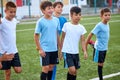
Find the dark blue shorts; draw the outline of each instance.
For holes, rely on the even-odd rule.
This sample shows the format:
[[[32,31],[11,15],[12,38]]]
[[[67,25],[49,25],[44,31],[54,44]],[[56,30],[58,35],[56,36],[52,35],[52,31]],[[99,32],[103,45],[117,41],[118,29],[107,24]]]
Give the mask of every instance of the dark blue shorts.
[[[7,70],[12,68],[10,67],[21,67],[21,65],[19,55],[17,52],[14,56],[13,60],[9,61],[2,61],[2,70]]]
[[[46,52],[45,51],[46,55],[45,57],[42,57],[42,66],[44,66],[52,64],[58,64],[59,62],[58,55],[58,51],[53,51],[55,52]]]
[[[72,54],[66,53],[66,61],[65,61],[68,67],[76,66],[75,67],[76,69],[80,68],[80,63],[79,54]]]
[[[104,63],[106,55],[106,51],[107,53],[106,49],[105,51],[100,51],[96,49],[94,49],[93,56],[93,61],[96,62],[100,63]]]

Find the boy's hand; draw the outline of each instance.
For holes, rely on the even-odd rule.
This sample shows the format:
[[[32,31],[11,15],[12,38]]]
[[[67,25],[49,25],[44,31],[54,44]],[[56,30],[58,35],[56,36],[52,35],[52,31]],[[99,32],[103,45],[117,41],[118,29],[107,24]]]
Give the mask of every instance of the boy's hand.
[[[87,52],[84,52],[84,59],[86,60],[88,57]]]
[[[14,54],[8,54],[4,53],[2,56],[2,60],[5,61],[9,61],[13,59],[14,58]]]
[[[41,57],[45,57],[46,55],[46,54],[43,50],[39,50],[39,53]]]

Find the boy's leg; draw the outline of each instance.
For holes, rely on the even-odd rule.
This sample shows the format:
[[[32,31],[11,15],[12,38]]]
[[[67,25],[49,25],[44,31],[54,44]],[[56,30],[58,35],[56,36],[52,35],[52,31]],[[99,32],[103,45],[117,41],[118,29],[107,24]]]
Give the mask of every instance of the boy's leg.
[[[40,76],[40,80],[47,80],[47,77],[48,73],[42,72]]]
[[[99,80],[103,80],[102,70],[103,66],[103,64],[102,63],[98,63],[98,70]]]
[[[5,80],[10,80],[11,73],[11,69],[7,69],[9,70],[5,70]]]
[[[66,57],[67,63],[69,68],[68,69],[67,80],[76,80],[77,70],[79,67],[80,69],[80,64],[79,55],[77,54],[67,54],[66,52]]]
[[[2,69],[2,63],[0,61],[0,69]]]
[[[76,77],[77,71],[73,65],[72,67],[69,67],[68,71],[69,70],[67,74],[67,80],[76,80]]]
[[[17,73],[21,73],[22,71],[21,64],[20,60],[19,55],[17,52],[14,56],[13,60],[11,62],[11,66],[13,66],[14,71]]]
[[[53,69],[53,71],[52,80],[56,80],[56,74],[57,66],[55,65]]]
[[[103,71],[102,71],[105,59],[106,55],[106,51],[99,51],[98,62],[98,71],[99,79],[102,80],[103,80],[103,74],[102,76]]]
[[[56,72],[56,68],[57,66],[55,65],[59,63],[58,55],[58,51],[55,51],[50,53],[51,54],[50,57],[50,66],[48,74],[50,79],[53,80],[55,80]]]

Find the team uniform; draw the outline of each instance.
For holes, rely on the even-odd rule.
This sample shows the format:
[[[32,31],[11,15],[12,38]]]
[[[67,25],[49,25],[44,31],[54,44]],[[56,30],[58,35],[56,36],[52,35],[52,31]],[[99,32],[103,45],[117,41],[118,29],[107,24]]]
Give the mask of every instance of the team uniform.
[[[5,70],[9,69],[12,67],[10,66],[16,67],[20,67],[21,65],[18,52],[16,44],[16,27],[17,21],[14,17],[12,21],[8,21],[5,17],[4,19],[3,17],[2,22],[0,25],[0,53],[1,55],[6,52],[6,54],[11,54],[11,53],[16,55],[14,56],[13,60],[9,61],[2,61],[2,65],[3,65],[2,69]]]
[[[61,16],[59,17],[58,17],[60,24],[59,36],[61,34],[64,23],[68,22],[67,21],[65,17]]]
[[[104,24],[101,22],[99,22],[91,32],[92,33],[95,35],[96,35],[97,40],[95,42],[94,49],[94,53],[93,58],[94,62],[96,62],[103,63],[105,60],[106,53],[108,49],[109,33],[110,29],[109,31],[109,24]]]
[[[65,37],[63,43],[62,52],[67,53],[63,56],[67,56],[64,58],[67,58],[63,60],[65,60],[64,63],[65,61],[65,66],[72,67],[70,66],[75,66],[76,69],[80,68],[79,52],[79,44],[81,36],[85,34],[86,32],[86,30],[83,25],[80,24],[76,25],[75,25],[70,22],[68,22],[64,24],[62,31],[65,32]]]
[[[36,26],[35,30],[35,34],[40,34],[40,38],[39,41],[41,48],[42,46],[43,51],[45,51],[46,55],[44,58],[42,56],[42,66],[48,65],[51,64],[58,64],[59,63],[58,56],[57,40],[57,31],[60,30],[60,25],[59,20],[55,17],[53,17],[53,15],[51,20],[46,19],[44,16],[38,20]]]

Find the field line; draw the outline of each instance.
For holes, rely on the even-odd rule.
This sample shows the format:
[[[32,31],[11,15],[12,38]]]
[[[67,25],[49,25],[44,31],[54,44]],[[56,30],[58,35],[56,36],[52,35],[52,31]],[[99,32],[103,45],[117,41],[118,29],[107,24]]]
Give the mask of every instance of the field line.
[[[17,30],[17,32],[28,31],[35,30],[32,28],[30,29]],[[90,25],[95,24],[97,23],[85,23],[82,25]],[[116,20],[114,21],[110,21],[110,23],[116,22],[120,22],[120,20]],[[31,23],[32,25],[32,22]]]
[[[82,25],[90,25],[95,24],[97,23],[85,23]],[[116,22],[120,22],[120,20],[117,20],[113,21],[108,21],[111,23]]]
[[[33,24],[37,22],[35,21],[31,21],[33,22],[23,22],[19,23],[19,25],[26,24]],[[83,16],[83,20],[90,20],[98,18],[100,18],[100,17],[88,18],[84,18]],[[113,16],[112,18],[120,17],[120,16]]]
[[[21,30],[16,30],[17,32],[28,31],[35,30],[33,29],[25,29]]]
[[[120,75],[120,72],[116,73],[114,73],[107,75],[103,76],[103,79],[111,78],[112,77]],[[99,80],[98,76],[97,78],[89,79],[92,80]]]
[[[90,20],[98,18],[100,18],[100,17],[88,18],[85,17],[85,19],[83,16],[83,20]],[[116,18],[120,17],[120,16],[111,16],[111,18]]]

